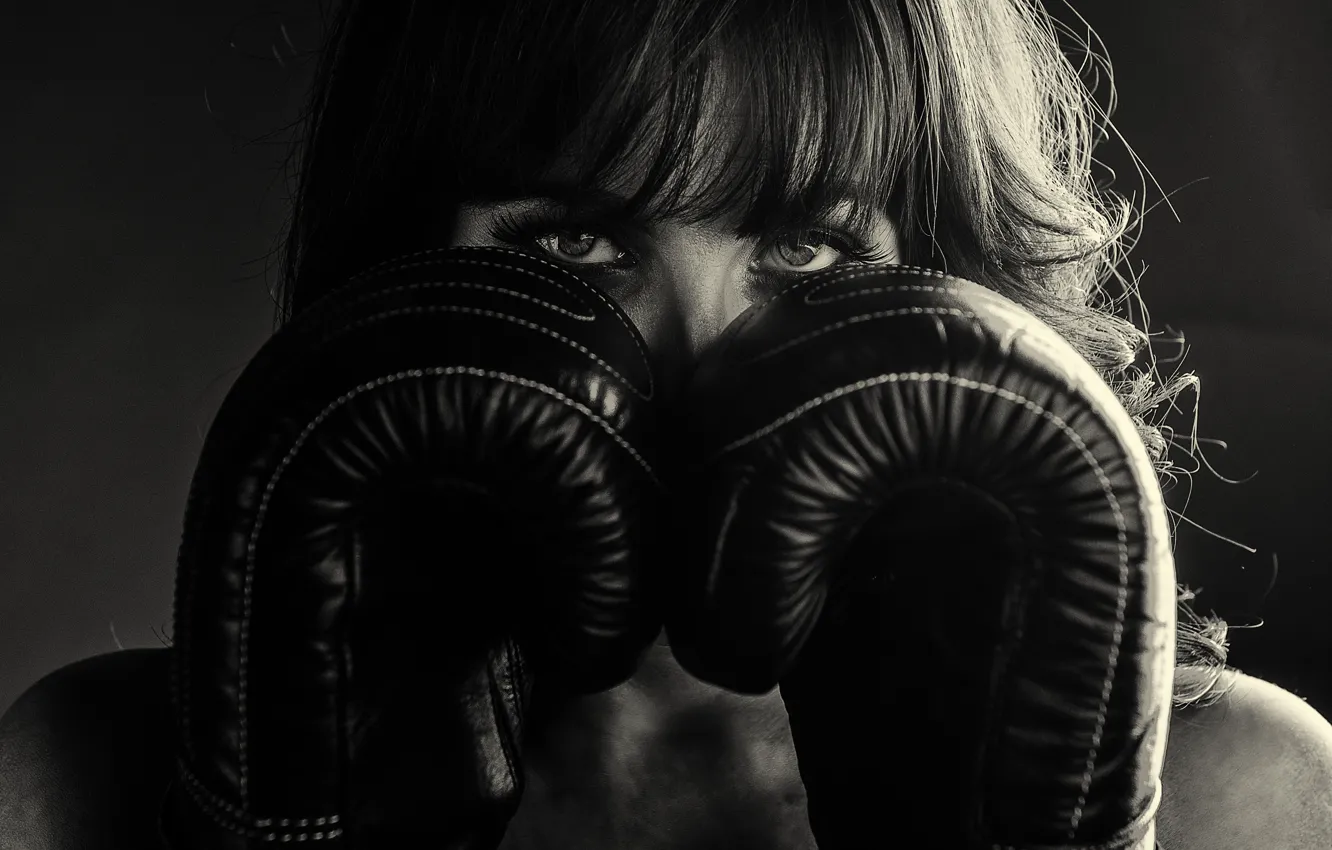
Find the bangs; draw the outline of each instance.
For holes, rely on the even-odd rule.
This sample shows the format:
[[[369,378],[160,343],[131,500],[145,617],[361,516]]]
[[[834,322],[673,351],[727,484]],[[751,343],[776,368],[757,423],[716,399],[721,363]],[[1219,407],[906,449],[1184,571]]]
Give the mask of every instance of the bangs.
[[[616,190],[628,196],[628,213],[651,219],[670,218],[692,223],[725,221],[748,236],[796,222],[833,219],[848,226],[865,226],[875,214],[889,213],[918,134],[915,73],[902,22],[890,4],[773,2],[699,3],[670,0],[656,4],[580,3],[561,20],[523,13],[494,23],[516,50],[471,57],[470,79],[450,84],[452,96],[436,100],[446,114],[478,116],[442,130],[452,171],[443,192],[459,202],[542,194],[533,187],[553,179],[576,190]]]

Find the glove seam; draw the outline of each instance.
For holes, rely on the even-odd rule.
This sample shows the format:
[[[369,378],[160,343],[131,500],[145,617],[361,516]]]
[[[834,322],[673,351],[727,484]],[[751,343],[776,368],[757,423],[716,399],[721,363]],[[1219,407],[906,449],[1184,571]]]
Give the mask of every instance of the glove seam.
[[[547,385],[505,373],[468,367],[430,367],[399,372],[366,382],[340,396],[317,414],[302,430],[284,457],[276,464],[260,498],[254,523],[247,537],[244,574],[242,585],[242,613],[239,629],[239,662],[237,712],[239,780],[242,812],[247,805],[249,780],[248,720],[249,637],[257,542],[262,530],[273,493],[283,473],[319,426],[335,411],[359,395],[407,379],[463,374],[508,382],[539,391],[574,409],[598,425],[639,464],[654,483],[660,482],[648,461],[606,421],[585,405]],[[182,695],[182,726],[188,730],[190,712],[190,690],[186,689]]]
[[[819,406],[845,396],[887,383],[904,383],[945,382],[961,388],[986,393],[1019,405],[1051,423],[1071,441],[1093,470],[1114,516],[1117,533],[1119,569],[1115,621],[1096,718],[1079,792],[1069,824],[1069,838],[1075,834],[1084,812],[1108,714],[1110,697],[1116,678],[1126,613],[1129,574],[1126,521],[1119,503],[1100,463],[1091,453],[1085,442],[1062,418],[1021,394],[993,385],[944,373],[905,372],[883,374],[840,387],[804,403],[765,426],[731,442],[707,459],[709,464],[743,446],[765,437]],[[718,559],[726,538],[723,531],[715,551]]]

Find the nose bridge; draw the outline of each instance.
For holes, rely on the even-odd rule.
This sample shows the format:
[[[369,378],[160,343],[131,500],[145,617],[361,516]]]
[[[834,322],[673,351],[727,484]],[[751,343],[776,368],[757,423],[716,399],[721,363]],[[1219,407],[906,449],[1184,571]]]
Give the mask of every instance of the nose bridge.
[[[743,293],[747,259],[742,246],[733,240],[710,239],[694,234],[682,241],[678,251],[672,251],[667,263],[677,306],[692,356],[700,354],[747,306]]]

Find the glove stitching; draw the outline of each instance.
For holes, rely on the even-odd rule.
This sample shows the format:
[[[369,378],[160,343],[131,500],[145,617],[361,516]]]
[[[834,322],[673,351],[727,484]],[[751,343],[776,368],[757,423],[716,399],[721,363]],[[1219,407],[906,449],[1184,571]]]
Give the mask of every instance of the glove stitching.
[[[411,253],[377,264],[354,276],[351,281],[368,280],[382,273],[387,267],[400,268],[412,268],[457,263],[482,266],[536,276],[528,270],[513,266],[476,260],[464,260],[447,256],[451,252],[478,251],[504,253],[542,266],[560,275],[571,278],[601,301],[626,330],[638,351],[648,377],[649,397],[655,392],[652,388],[653,375],[648,354],[643,345],[640,334],[624,316],[618,305],[599,288],[588,283],[569,270],[549,261],[520,250],[494,247],[460,246],[447,249],[432,249]],[[441,259],[415,262],[399,265],[399,261],[431,256],[444,255]],[[550,278],[538,278],[563,289],[561,284]]]
[[[409,378],[463,374],[503,381],[539,391],[574,409],[599,426],[641,466],[654,484],[660,487],[660,482],[651,466],[641,454],[611,427],[609,423],[585,405],[546,385],[505,373],[468,367],[432,367],[424,369],[414,369],[385,376],[362,384],[340,396],[317,414],[298,435],[291,448],[275,467],[260,499],[254,525],[247,540],[245,571],[242,594],[242,613],[239,632],[238,738],[239,779],[242,809],[248,807],[248,685],[249,637],[257,541],[261,533],[272,495],[281,476],[316,429],[335,411],[360,394]],[[190,711],[186,702],[185,713]]]
[[[597,318],[596,312],[578,313],[519,290],[505,288],[488,284],[463,281],[441,280],[429,280],[392,286],[369,293],[363,293],[340,304],[339,308],[346,309],[388,295],[427,289],[468,289],[515,297],[580,322],[594,322]],[[513,267],[497,266],[502,269],[521,273],[560,286],[560,284],[529,271]],[[414,267],[409,265],[397,268],[405,269]],[[415,266],[438,265],[421,263]],[[569,292],[570,296],[576,298],[576,293]]]
[[[205,789],[182,763],[180,768],[187,792],[205,814],[217,825],[234,833],[268,842],[313,841],[336,839],[343,834],[343,828],[335,825],[340,822],[340,816],[334,815],[312,818],[255,818],[245,815],[232,806],[217,798]],[[272,830],[273,825],[283,828],[295,827],[302,830],[312,826],[331,826],[331,829],[297,832]]]
[[[1075,446],[1094,472],[1115,518],[1119,559],[1119,580],[1114,630],[1091,743],[1076,805],[1069,824],[1069,839],[1073,838],[1084,811],[1108,715],[1108,704],[1116,675],[1127,604],[1129,572],[1126,521],[1104,470],[1081,438],[1063,419],[1022,395],[1000,387],[943,373],[906,372],[884,374],[838,388],[803,404],[764,427],[733,441],[711,456],[707,463],[713,463],[722,456],[766,436],[817,407],[847,395],[887,383],[920,382],[945,382],[961,388],[983,392],[1020,405],[1055,425]],[[720,540],[716,551],[718,559],[724,540]]]
[[[485,249],[510,254],[541,265],[563,276],[571,277],[580,287],[593,293],[628,332],[643,364],[647,382],[646,392],[640,390],[622,374],[584,347],[553,331],[513,317],[487,311],[476,311],[480,314],[505,318],[553,337],[583,353],[615,377],[637,397],[650,401],[655,395],[654,377],[649,359],[639,336],[603,292],[556,265],[519,251],[507,249]],[[580,321],[595,321],[597,315],[583,317],[523,293],[480,284],[459,284],[435,282],[411,284],[393,288],[391,292],[435,286],[472,286],[489,291],[514,295],[528,300]],[[575,300],[579,300],[577,294],[552,277],[542,277],[527,269],[497,263],[453,258],[453,260],[415,263],[401,267],[422,267],[428,265],[441,265],[450,262],[490,267],[535,277],[559,288]],[[182,698],[187,702],[190,691],[189,671],[186,665],[174,665],[169,684],[173,700],[180,705]],[[351,278],[353,282],[369,280],[391,267],[397,267],[401,260],[441,253],[439,249],[431,249],[382,262]],[[187,706],[180,716],[181,732],[186,750],[192,754],[194,749],[190,723],[190,713]],[[181,641],[180,652],[186,652],[190,628],[186,627],[178,637]],[[372,293],[338,305],[357,304],[386,293]],[[331,302],[323,301],[312,306],[308,312]],[[188,609],[192,599],[181,606]],[[457,250],[482,250],[469,248]],[[245,780],[242,773],[242,787]]]
[[[933,277],[937,280],[948,280],[948,274],[931,269],[924,269],[914,265],[870,265],[847,272],[846,266],[833,266],[829,273],[818,278],[818,284],[805,295],[805,302],[810,305],[827,304],[856,296],[878,292],[938,292],[939,287],[926,284],[909,284],[905,286],[881,286],[875,289],[863,289],[858,292],[841,293],[814,300],[818,293],[832,285],[862,277],[878,277],[884,274],[908,274],[912,277]]]
[[[651,388],[646,394],[635,386],[621,373],[586,347],[553,330],[510,314],[472,307],[434,305],[397,308],[379,313],[349,323],[340,330],[346,331],[399,315],[444,312],[458,313],[466,315],[476,315],[508,321],[528,329],[537,331],[571,347],[587,357],[614,377],[637,397],[646,401],[651,401]]]
[[[889,293],[900,293],[905,292],[920,293],[949,292],[948,288],[924,284],[906,284],[902,285],[880,286],[826,296],[815,301],[812,297],[814,293],[810,293],[805,302],[812,306],[818,306],[862,296]],[[848,274],[845,280],[866,276],[866,273]],[[842,283],[843,279],[835,282]]]
[[[790,339],[759,354],[748,360],[740,362],[736,366],[747,366],[773,356],[822,335],[859,323],[876,319],[895,317],[906,315],[948,315],[957,318],[976,320],[978,316],[973,312],[951,307],[904,307],[865,313],[826,326]],[[867,294],[874,291],[866,290],[849,295]]]
[[[220,797],[205,786],[182,760],[177,759],[178,774],[185,782],[192,796],[206,798],[199,801],[212,806],[242,825],[263,828],[275,826],[286,828],[290,827],[305,828],[311,826],[335,825],[340,822],[340,816],[336,814],[316,817],[294,818],[255,818]]]

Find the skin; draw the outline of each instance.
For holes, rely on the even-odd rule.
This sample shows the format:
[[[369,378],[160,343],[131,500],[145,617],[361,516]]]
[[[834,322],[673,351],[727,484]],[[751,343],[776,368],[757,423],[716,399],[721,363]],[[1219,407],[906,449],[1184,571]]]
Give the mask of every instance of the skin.
[[[835,244],[820,241],[820,233],[801,233],[795,224],[757,237],[737,236],[733,222],[722,221],[695,226],[670,219],[634,223],[641,231],[632,247],[618,244],[613,237],[584,228],[542,236],[520,247],[585,275],[589,274],[621,305],[645,339],[661,373],[669,377],[681,374],[733,319],[789,275],[812,273],[853,260]],[[587,212],[546,196],[464,206],[447,241],[450,246],[514,246],[492,235],[498,222],[506,216],[521,216],[537,210],[558,215]],[[894,263],[900,254],[897,226],[885,215],[879,215],[866,230],[848,234],[883,258],[877,262]],[[613,203],[622,203],[632,186],[610,186],[607,191]],[[633,261],[631,268],[616,267]]]
[[[695,680],[675,664],[666,647],[657,646],[635,678],[608,693],[587,697],[568,707],[534,743],[528,754],[526,794],[500,850],[535,850],[568,846],[665,850],[678,848],[751,847],[779,850],[816,850],[780,692],[755,697],[733,694]],[[1228,671],[1221,682],[1228,695],[1215,705],[1174,710],[1162,779],[1163,791],[1155,835],[1163,850],[1323,850],[1332,844],[1332,726],[1299,697],[1269,682]]]
[[[630,221],[615,210],[642,185],[637,178],[650,172],[650,162],[629,160],[593,190],[600,196],[588,203],[582,195],[571,205],[567,196],[510,197],[462,206],[448,231],[437,233],[448,246],[515,246],[565,265],[599,285],[621,305],[644,338],[668,394],[701,351],[739,314],[779,283],[783,275],[811,274],[851,259],[837,250],[837,239],[825,241],[801,227],[828,225],[831,231],[845,204],[830,211],[828,222],[789,222],[757,237],[739,237],[736,216],[696,225],[662,218]],[[684,175],[684,197],[704,196],[709,179],[734,167],[724,157],[743,125],[727,100],[727,69],[718,67],[709,74],[693,139],[694,153]],[[494,237],[495,225],[503,218],[537,210],[586,219],[591,212],[607,227],[579,226],[566,233],[552,232],[518,246]],[[536,183],[542,186],[567,186],[589,158],[584,128],[577,128]],[[879,213],[865,231],[841,233],[888,264],[900,257],[898,228],[886,213]],[[616,226],[631,233],[617,240],[609,231]],[[632,267],[622,267],[632,257]]]

